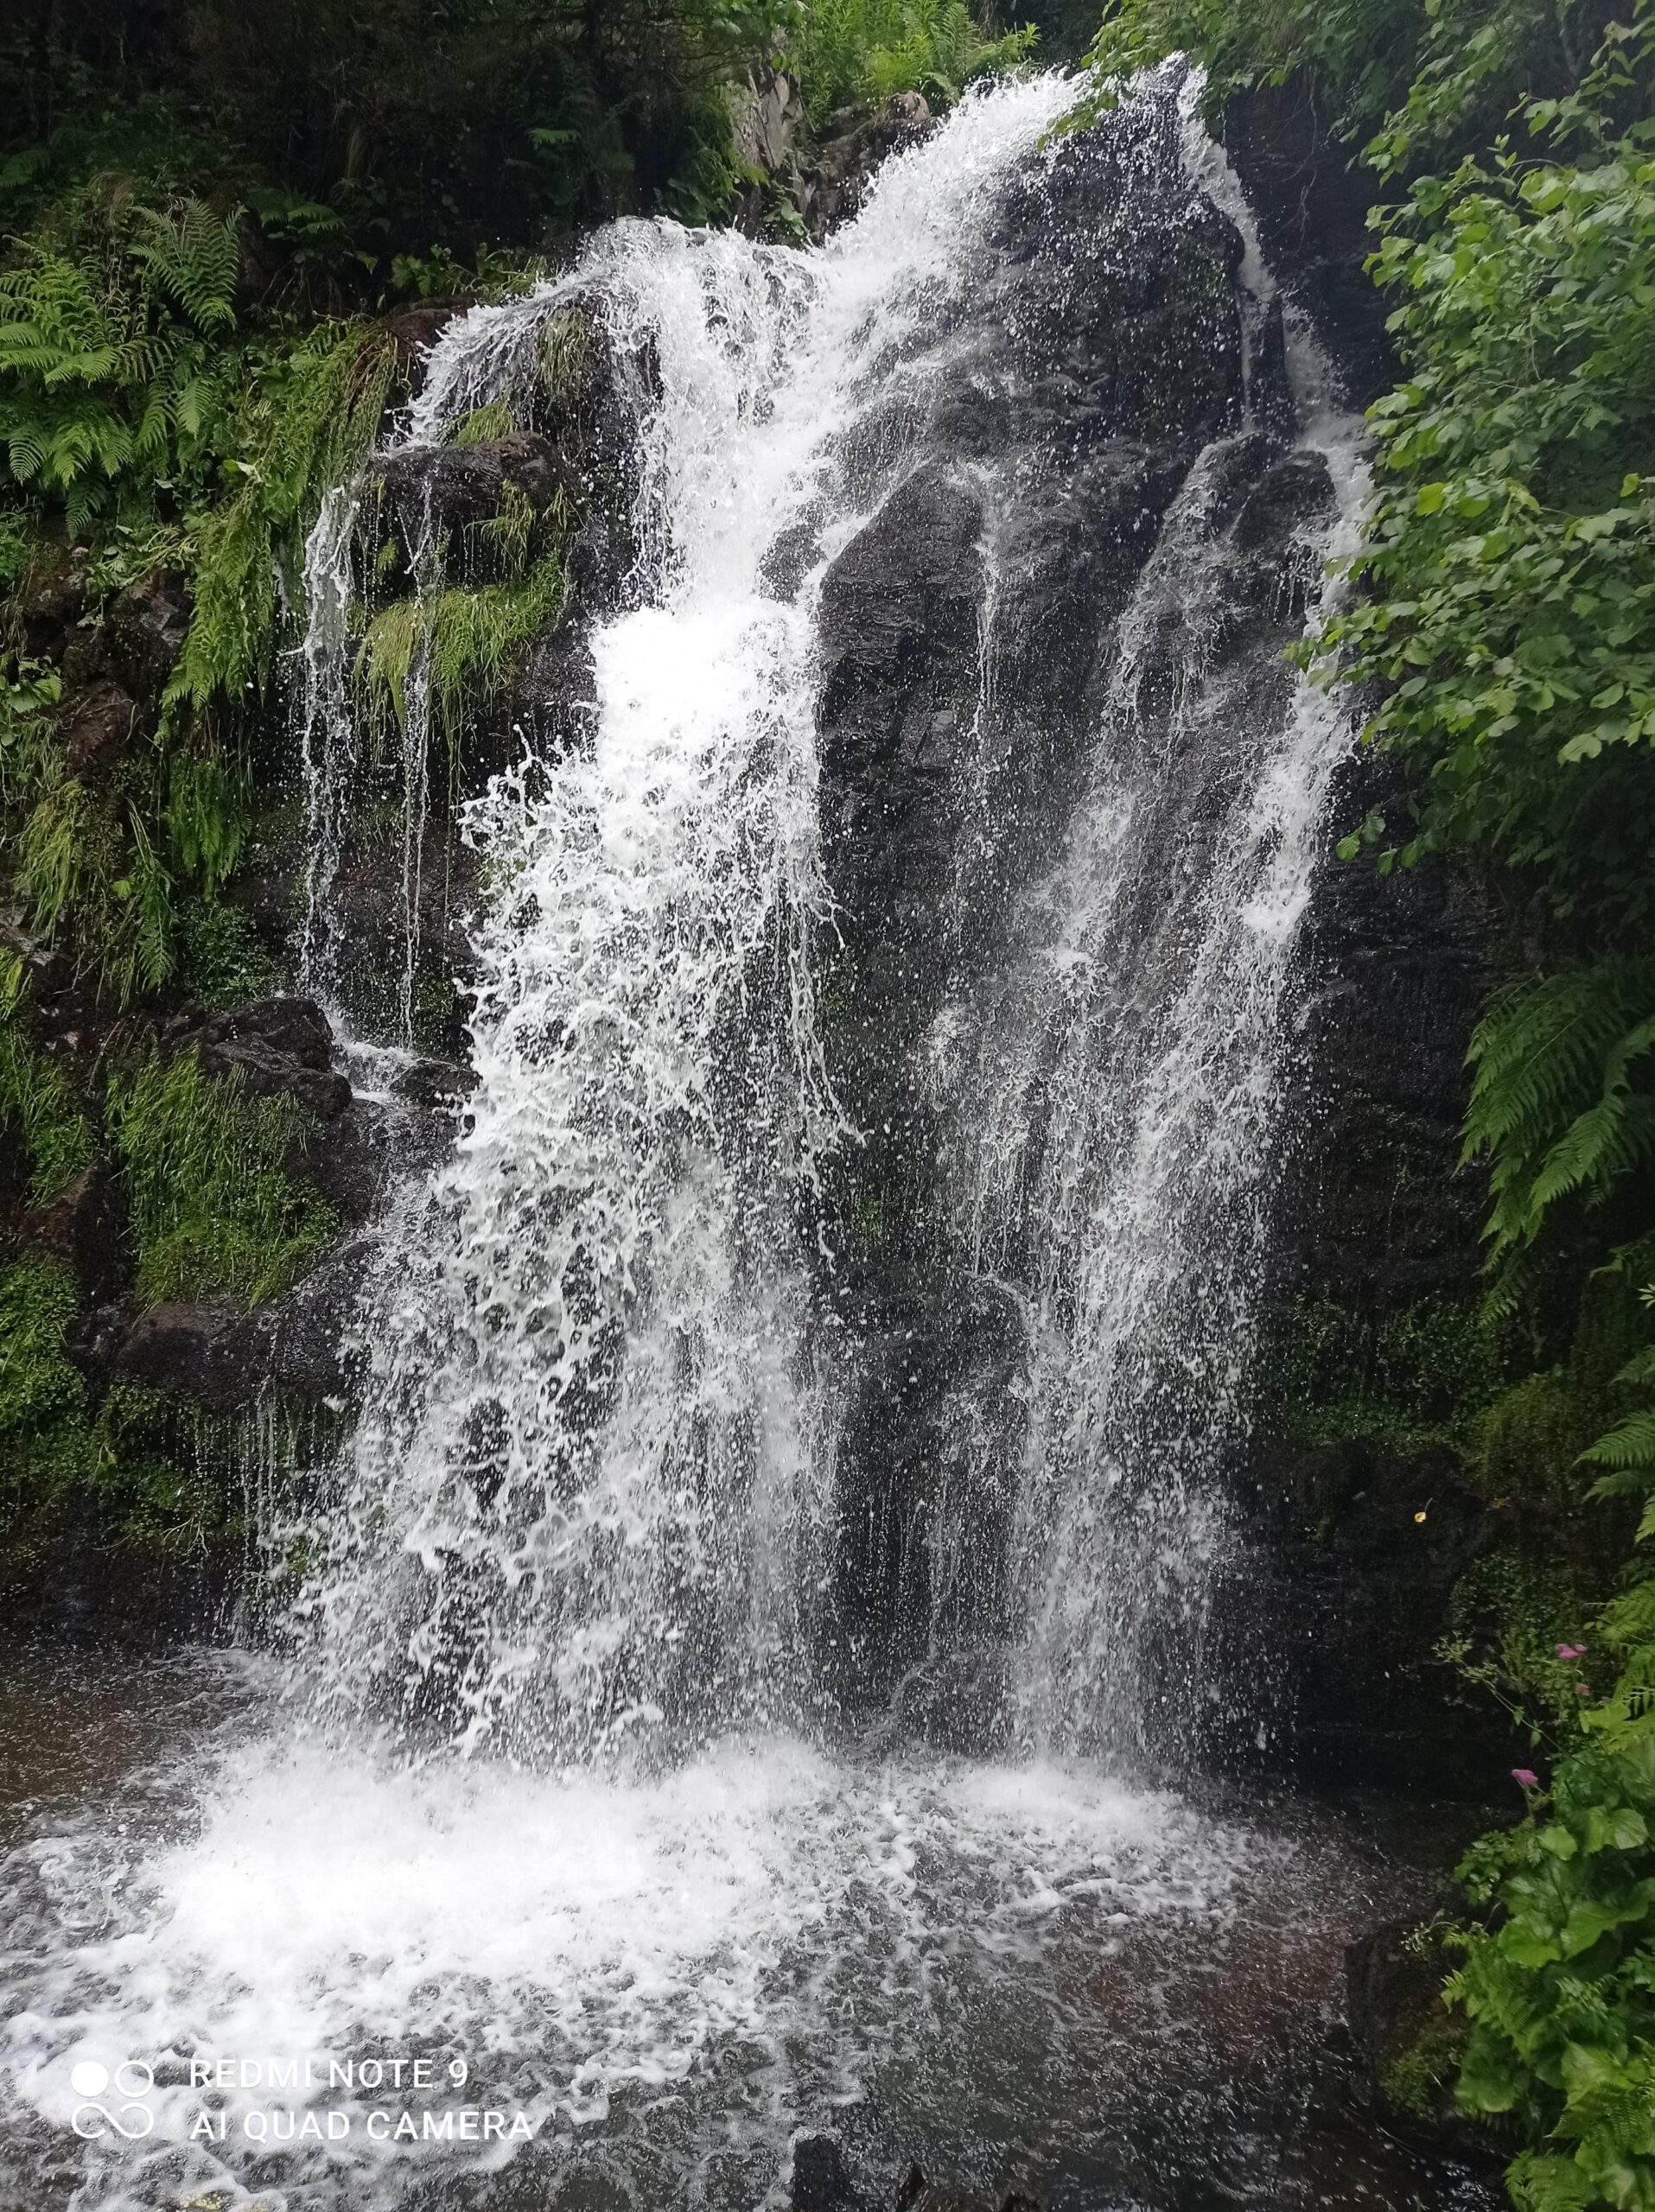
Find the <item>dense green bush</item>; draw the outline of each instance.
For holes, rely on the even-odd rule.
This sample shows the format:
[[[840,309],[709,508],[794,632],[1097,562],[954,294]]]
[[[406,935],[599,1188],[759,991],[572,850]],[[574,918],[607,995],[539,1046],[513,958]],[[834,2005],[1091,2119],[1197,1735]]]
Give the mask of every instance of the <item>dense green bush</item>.
[[[882,99],[897,91],[919,90],[936,106],[952,105],[970,79],[1011,67],[1031,53],[1037,37],[1028,26],[991,38],[962,0],[811,0],[790,35],[789,58],[799,74],[807,113],[818,124],[834,110],[862,99]]]

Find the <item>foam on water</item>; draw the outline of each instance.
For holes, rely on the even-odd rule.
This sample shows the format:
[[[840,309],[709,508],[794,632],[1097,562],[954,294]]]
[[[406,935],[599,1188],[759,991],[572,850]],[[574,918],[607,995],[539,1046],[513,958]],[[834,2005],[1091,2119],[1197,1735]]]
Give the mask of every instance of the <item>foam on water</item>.
[[[775,2175],[802,2107],[856,2095],[894,2047],[911,2055],[938,2033],[933,2003],[939,1980],[1038,1963],[1054,1929],[1102,1959],[1133,1929],[1222,1930],[1244,1868],[1254,1883],[1284,1848],[1197,1817],[1173,1797],[1131,1791],[1087,1769],[1002,1767],[919,1755],[886,1763],[836,1759],[792,1738],[732,1738],[652,1783],[526,1775],[476,1764],[406,1764],[366,1741],[353,1750],[277,1730],[272,1717],[208,1754],[199,1795],[161,1816],[71,1824],[18,1852],[7,1871],[10,2014],[0,2045],[13,2090],[48,2120],[66,2126],[77,2106],[71,2069],[141,2055],[157,2072],[154,2142],[114,2158],[94,2152],[78,2205],[125,2208],[172,2177],[203,2098],[183,2075],[189,2055],[313,2058],[318,2086],[309,2092],[232,2086],[210,2101],[230,2117],[229,2145],[194,2151],[190,2185],[276,2178],[309,2207],[396,2201],[398,2145],[364,2136],[368,2110],[461,2102],[524,2112],[555,2170],[576,2163],[619,2100],[681,2102],[711,2134],[742,2120]],[[283,2153],[298,2164],[260,2168],[274,2151],[237,2137],[246,2115],[308,2107],[352,2112],[349,2141]],[[391,2098],[328,2087],[328,2059],[398,2055],[433,2059],[437,2090]],[[487,2168],[512,2147],[498,2143],[454,2154]],[[444,2067],[461,2056],[470,2069],[463,2100],[447,2085]],[[746,2099],[730,2097],[731,2068],[749,2080]]]

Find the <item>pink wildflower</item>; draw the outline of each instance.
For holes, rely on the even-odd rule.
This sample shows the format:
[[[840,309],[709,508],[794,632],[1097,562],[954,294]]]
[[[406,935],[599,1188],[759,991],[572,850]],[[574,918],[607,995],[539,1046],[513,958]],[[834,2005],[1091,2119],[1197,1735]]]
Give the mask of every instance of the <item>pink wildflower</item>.
[[[1525,1790],[1536,1789],[1539,1786],[1537,1776],[1534,1770],[1525,1768],[1512,1769],[1512,1778]]]
[[[1583,1656],[1587,1649],[1585,1645],[1560,1643],[1554,1646],[1558,1658],[1566,1662],[1575,1662]]]

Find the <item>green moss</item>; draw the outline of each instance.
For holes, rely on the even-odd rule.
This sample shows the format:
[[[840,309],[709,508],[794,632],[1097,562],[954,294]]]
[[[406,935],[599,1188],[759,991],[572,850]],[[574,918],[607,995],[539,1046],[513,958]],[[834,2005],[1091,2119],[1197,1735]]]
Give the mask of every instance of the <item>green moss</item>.
[[[1434,1298],[1420,1301],[1376,1325],[1326,1300],[1304,1300],[1263,1351],[1258,1377],[1261,1421],[1304,1448],[1357,1440],[1382,1442],[1406,1451],[1444,1446],[1462,1452],[1473,1448],[1485,1410],[1498,1392],[1505,1364],[1500,1338],[1477,1303]]]
[[[1469,1464],[1476,1487],[1492,1505],[1521,1501],[1569,1510],[1581,1503],[1590,1478],[1577,1467],[1578,1458],[1604,1427],[1601,1400],[1582,1392],[1561,1370],[1529,1376],[1502,1394],[1485,1414],[1479,1445]]]
[[[278,1293],[333,1235],[336,1221],[315,1192],[291,1175],[289,1161],[312,1129],[309,1118],[291,1099],[249,1097],[237,1077],[218,1081],[203,1074],[193,1056],[166,1060],[156,1051],[132,1074],[111,1076],[107,1096],[111,1140],[124,1170],[137,1255],[136,1292],[141,1304],[227,1295],[253,1306]]]
[[[213,1457],[208,1443],[229,1425],[198,1409],[124,1383],[114,1386],[94,1411],[85,1380],[67,1354],[67,1333],[77,1313],[77,1295],[70,1271],[60,1262],[35,1258],[16,1262],[0,1274],[0,1584],[17,1582],[62,1529],[65,1515],[79,1498],[92,1510],[107,1541],[169,1557],[198,1557],[238,1532],[227,1491],[201,1471]]]
[[[29,1491],[53,1497],[68,1484],[89,1478],[93,1465],[85,1382],[67,1355],[66,1335],[78,1308],[73,1274],[60,1261],[33,1258],[16,1262],[0,1274],[0,1458],[11,1503]]]
[[[519,427],[509,403],[502,397],[472,410],[455,425],[452,441],[456,446],[466,447],[504,439],[514,434]]]
[[[406,725],[411,681],[423,654],[429,676],[433,725],[455,751],[465,721],[500,703],[515,677],[527,646],[552,620],[563,605],[565,586],[562,566],[555,554],[547,554],[524,579],[473,589],[450,588],[425,599],[396,601],[372,617],[359,653],[356,675],[366,695],[371,712],[381,727]]]
[[[91,1163],[94,1147],[91,1124],[75,1099],[64,1071],[47,1061],[26,1036],[14,1015],[0,1015],[0,1120],[17,1130],[30,1164],[29,1198],[36,1206],[48,1203]]]

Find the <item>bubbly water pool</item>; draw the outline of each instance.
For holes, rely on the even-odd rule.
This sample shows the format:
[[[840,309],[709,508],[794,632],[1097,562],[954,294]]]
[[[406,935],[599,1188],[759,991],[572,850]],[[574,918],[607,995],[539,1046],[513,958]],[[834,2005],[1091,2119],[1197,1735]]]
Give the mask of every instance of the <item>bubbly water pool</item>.
[[[907,2159],[992,2197],[1015,2178],[1060,2207],[1485,2207],[1481,2185],[1391,2139],[1356,2101],[1336,2028],[1343,1944],[1419,1901],[1423,1881],[1376,1814],[1202,1808],[1085,1767],[979,1764],[917,1749],[729,1739],[666,1777],[629,1784],[341,1751],[285,1723],[278,1681],[262,1662],[200,1651],[158,1662],[31,1652],[5,1669],[1,2056],[9,2104],[0,2202],[28,2212],[467,2207],[467,2212],[644,2212],[782,2204],[793,2135],[833,2128],[862,2182],[887,2202]]]

